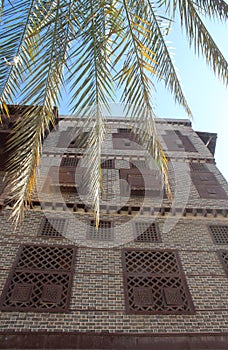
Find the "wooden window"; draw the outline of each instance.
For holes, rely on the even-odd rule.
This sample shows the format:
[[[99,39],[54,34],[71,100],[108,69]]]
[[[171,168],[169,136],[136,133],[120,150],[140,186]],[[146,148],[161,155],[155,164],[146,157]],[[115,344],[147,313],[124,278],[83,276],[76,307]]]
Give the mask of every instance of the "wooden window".
[[[207,166],[205,165],[207,164],[201,163],[196,163],[192,162],[191,164],[190,162],[190,169],[194,172],[207,172],[208,170]]]
[[[196,188],[201,198],[223,199],[227,199],[227,196],[225,191],[218,181],[214,174],[209,171],[205,172],[201,171],[199,172],[195,171],[197,172],[191,172],[191,177],[192,181]]]
[[[121,181],[120,185],[121,195],[129,195],[129,192],[133,196],[145,196],[145,194],[155,197],[163,195],[163,189],[161,175],[158,171],[154,170],[144,169],[143,168],[141,172],[138,168],[132,168],[128,169],[120,169],[119,174],[119,178],[126,181]]]
[[[105,159],[107,160],[102,160],[101,167],[103,169],[115,169],[115,160],[113,159]]]
[[[196,148],[194,146],[188,137],[188,136],[183,135],[179,130],[166,130],[166,135],[164,135],[162,136],[166,144],[168,151],[180,151],[193,152],[197,152]]]
[[[145,250],[123,249],[122,253],[123,261],[126,308],[128,313],[155,314],[170,314],[193,313],[194,309],[183,271],[181,267],[178,255],[176,251],[168,250]]]
[[[63,156],[62,160],[61,161],[61,165],[59,166],[64,167],[62,166],[66,167],[64,166],[76,167],[78,165],[80,158],[73,156]]]
[[[23,245],[19,249],[17,257],[7,281],[2,294],[0,306],[1,310],[14,311],[52,312],[62,312],[68,310],[69,306],[72,280],[73,276],[76,250],[73,246],[24,245]]]
[[[95,220],[92,220],[89,222],[87,234],[87,239],[93,240],[104,241],[108,241],[113,240],[113,222],[108,220],[100,220],[98,229],[97,230]]]
[[[131,133],[132,129],[130,128],[119,128],[118,131],[118,133],[123,134],[127,134]]]
[[[210,225],[209,228],[211,234],[213,239],[214,243],[219,244],[228,244],[228,226],[226,225]]]
[[[135,240],[137,242],[161,242],[161,240],[158,225],[155,223],[150,223],[144,222],[138,221],[140,222],[135,222],[134,228]]]
[[[66,229],[67,220],[63,218],[46,218],[46,217],[42,219],[38,234],[39,236],[56,237],[62,237],[63,234]]]
[[[220,260],[222,264],[226,274],[228,275],[228,251],[224,250],[225,251],[219,251],[218,254]]]
[[[80,133],[77,137],[72,140],[69,146],[69,148],[85,148],[88,140],[89,134],[89,132],[84,132]]]
[[[57,145],[58,148],[68,148],[66,147],[73,148],[85,148],[88,139],[89,133],[87,132],[83,132],[79,133],[79,135],[72,139],[72,130],[61,131]]]

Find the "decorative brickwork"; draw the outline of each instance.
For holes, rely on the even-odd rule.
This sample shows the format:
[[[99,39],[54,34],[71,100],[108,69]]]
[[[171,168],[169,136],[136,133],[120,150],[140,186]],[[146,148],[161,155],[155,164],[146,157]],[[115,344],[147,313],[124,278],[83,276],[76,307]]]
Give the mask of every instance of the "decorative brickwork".
[[[125,285],[126,307],[127,311],[131,313],[191,313],[194,311],[192,302],[178,256],[176,251],[166,250],[168,251],[154,250],[138,250],[130,249],[128,250],[123,250],[123,263],[125,275]]]
[[[138,242],[161,242],[161,240],[158,226],[156,223],[152,223],[150,224],[146,222],[135,222],[135,241]]]
[[[45,246],[25,245],[20,247],[16,260],[3,291],[0,306],[2,310],[13,311],[31,311],[48,312],[52,311],[57,312],[68,310],[70,300],[71,286],[74,268],[75,254],[75,248],[71,246]]]

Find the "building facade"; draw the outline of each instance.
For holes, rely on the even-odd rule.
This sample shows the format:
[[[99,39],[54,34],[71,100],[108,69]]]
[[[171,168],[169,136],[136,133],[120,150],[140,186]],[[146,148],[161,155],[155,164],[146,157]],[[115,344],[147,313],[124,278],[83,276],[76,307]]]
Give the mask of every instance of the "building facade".
[[[156,124],[161,143],[168,159],[170,183],[174,201],[169,200],[163,187],[161,175],[153,159],[138,141],[137,129],[128,118],[109,118],[101,158],[102,179],[101,218],[98,230],[87,197],[86,189],[84,185],[88,129],[79,129],[81,137],[77,136],[77,128],[83,127],[83,122],[69,116],[60,116],[57,127],[45,139],[37,186],[30,208],[26,212],[24,222],[15,229],[8,219],[11,209],[5,202],[3,189],[4,168],[1,169],[2,180],[0,206],[1,257],[0,274],[1,281],[0,326],[0,336],[2,348],[53,349],[197,349],[228,349],[228,261],[227,182],[217,168],[214,159],[216,135],[211,133],[198,133],[192,130],[189,120],[157,119]]]

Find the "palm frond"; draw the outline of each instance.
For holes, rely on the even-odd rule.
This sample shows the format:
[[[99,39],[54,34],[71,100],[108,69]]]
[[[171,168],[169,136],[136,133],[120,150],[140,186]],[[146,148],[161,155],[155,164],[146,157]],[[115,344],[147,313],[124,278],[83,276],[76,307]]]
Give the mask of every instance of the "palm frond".
[[[185,97],[177,71],[174,65],[173,59],[168,46],[165,40],[165,36],[167,31],[165,29],[165,35],[162,29],[160,15],[157,14],[155,6],[152,6],[150,1],[148,1],[147,17],[151,19],[149,21],[152,35],[150,41],[150,45],[156,53],[156,58],[157,64],[155,67],[157,74],[157,79],[164,81],[165,85],[170,91],[173,94],[174,100],[183,106],[189,116],[192,116],[192,113]]]
[[[228,83],[228,64],[225,58],[221,52],[204,24],[193,2],[189,0],[179,0],[178,5],[181,24],[185,29],[189,42],[190,46],[194,45],[194,49],[197,54],[201,53],[205,59],[207,64],[211,67],[214,72],[224,83],[226,86]],[[223,4],[226,9],[226,14],[228,5]]]
[[[203,15],[208,16],[213,19],[216,18],[223,21],[224,19],[224,21],[228,19],[228,4],[223,0],[215,0],[217,1],[211,0],[197,0],[197,2],[194,2],[194,4],[199,11],[201,11]]]
[[[7,179],[8,185],[6,189],[9,201],[13,206],[11,216],[15,224],[23,218],[24,212],[24,208],[29,200],[31,195],[32,189],[34,185],[36,176],[36,169],[41,152],[42,146],[42,134],[44,136],[45,126],[48,122],[47,112],[41,107],[29,107],[21,116],[14,129],[9,148],[12,152],[8,165]]]
[[[166,157],[162,151],[156,130],[151,102],[151,82],[148,75],[152,72],[156,73],[156,62],[154,58],[155,55],[149,44],[151,35],[150,28],[150,24],[147,20],[146,13],[147,6],[144,7],[140,1],[140,12],[136,10],[139,5],[138,1],[130,2],[123,0],[123,12],[125,12],[128,24],[125,31],[122,35],[123,38],[120,44],[124,47],[124,52],[126,49],[126,58],[123,66],[117,75],[116,78],[123,89],[122,101],[126,104],[127,108],[126,112],[132,116],[141,142],[144,148],[148,150],[155,160],[164,175],[167,188],[167,194],[171,194],[168,184],[168,173]],[[115,65],[121,59],[120,55],[116,58]],[[121,47],[119,47],[119,51],[122,52]]]
[[[40,34],[39,50],[36,50],[33,63],[37,69],[24,81],[24,90],[23,103],[32,103],[35,107],[28,110],[16,126],[10,141],[10,146],[12,153],[8,168],[7,180],[10,185],[9,190],[9,196],[14,203],[12,212],[12,216],[17,222],[23,213],[23,208],[30,194],[31,189],[36,177],[36,170],[41,152],[44,133],[48,128],[50,121],[53,122],[53,114],[52,112],[53,106],[58,100],[58,94],[62,83],[63,75],[63,68],[65,63],[68,46],[68,38],[69,22],[67,18],[71,7],[57,6],[61,3],[57,0],[53,18],[51,16],[49,25],[54,27],[54,35],[47,36],[46,28]],[[29,44],[37,46],[37,44],[33,39]]]
[[[102,113],[103,108],[109,109],[109,102],[113,100],[114,93],[112,79],[112,65],[109,61],[111,36],[116,29],[111,14],[116,11],[111,2],[101,1],[102,0],[93,1],[84,1],[80,6],[80,15],[78,18],[81,30],[77,37],[77,46],[71,53],[70,58],[73,63],[70,70],[69,80],[71,83],[73,111],[82,114],[85,109],[88,116],[86,124],[91,130],[85,159],[87,167],[87,170],[85,178],[88,185],[89,193],[88,195],[93,206],[96,218],[96,224],[98,227],[99,219],[99,207],[101,187],[101,172],[100,168],[101,158],[101,147],[105,132],[105,125]]]
[[[70,83],[72,112],[85,111],[88,117],[86,126],[92,128],[90,135],[91,145],[88,161],[88,171],[92,179],[89,190],[96,215],[98,225],[100,192],[100,162],[101,146],[105,131],[105,123],[102,112],[102,106],[107,109],[110,102],[115,101],[115,83],[122,93],[122,101],[127,105],[126,114],[133,114],[136,127],[140,126],[139,134],[143,145],[157,161],[165,177],[165,181],[168,187],[168,178],[167,161],[161,148],[154,123],[154,115],[152,107],[152,79],[162,80],[174,96],[175,100],[183,106],[190,116],[191,112],[183,92],[173,61],[171,52],[165,38],[177,14],[181,19],[181,25],[185,28],[190,44],[194,46],[196,53],[201,53],[217,75],[227,84],[227,62],[213,40],[201,19],[201,14],[226,21],[228,5],[222,0],[215,1],[211,0],[157,0],[153,2],[149,0],[27,0],[10,0],[0,3],[2,18],[0,29],[0,108],[7,115],[7,103],[33,104],[35,108],[30,108],[16,126],[10,142],[13,153],[9,165],[8,183],[13,185],[14,193],[10,190],[14,202],[13,213],[18,221],[35,179],[35,170],[42,147],[42,136],[52,117],[53,104],[58,104],[64,82]],[[13,62],[17,64],[8,64],[4,59]],[[22,164],[19,160],[21,151]],[[166,18],[169,12],[171,18]]]

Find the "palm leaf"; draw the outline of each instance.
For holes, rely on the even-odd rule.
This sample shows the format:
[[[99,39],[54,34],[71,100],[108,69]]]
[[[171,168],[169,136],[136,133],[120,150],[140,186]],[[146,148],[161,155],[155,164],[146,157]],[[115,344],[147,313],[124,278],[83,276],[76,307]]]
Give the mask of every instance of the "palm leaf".
[[[123,67],[116,76],[119,82],[119,86],[123,87],[122,101],[127,105],[126,113],[132,116],[141,142],[144,148],[147,149],[156,161],[164,176],[167,187],[167,192],[170,196],[171,194],[168,184],[168,176],[167,161],[162,151],[156,130],[151,102],[151,83],[148,74],[156,70],[154,60],[154,55],[149,45],[151,35],[149,35],[150,29],[150,23],[147,22],[147,16],[143,17],[146,13],[147,6],[143,7],[141,2],[140,13],[137,9],[139,5],[138,1],[133,2],[123,1],[123,11],[125,11],[128,24],[122,39],[121,43],[127,51],[126,58]],[[117,64],[120,59],[119,55],[114,63]],[[121,46],[117,49],[121,52]]]
[[[47,31],[50,29],[47,25],[40,33],[40,44],[36,50],[31,49],[35,54],[33,63],[36,69],[31,76],[28,76],[24,83],[24,103],[31,102],[37,107],[31,108],[24,114],[15,127],[10,142],[10,148],[12,153],[8,168],[7,180],[9,184],[8,189],[9,197],[14,203],[11,217],[12,216],[16,223],[23,215],[23,208],[30,196],[31,192],[36,176],[36,170],[41,152],[44,133],[51,121],[53,124],[53,115],[52,110],[53,106],[58,100],[58,94],[61,86],[65,61],[68,47],[67,32],[69,29],[69,23],[67,19],[70,10],[70,6],[65,7],[61,6],[57,0],[54,15],[50,19],[49,25],[54,27],[54,35],[47,35]],[[37,48],[37,44],[35,40],[31,40],[29,44]]]

